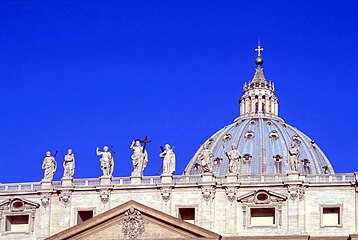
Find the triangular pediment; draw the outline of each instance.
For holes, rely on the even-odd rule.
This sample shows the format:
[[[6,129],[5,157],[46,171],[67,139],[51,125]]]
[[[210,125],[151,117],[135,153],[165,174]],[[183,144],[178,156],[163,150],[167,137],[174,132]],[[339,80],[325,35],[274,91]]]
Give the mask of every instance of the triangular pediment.
[[[0,202],[0,210],[2,210],[14,212],[19,212],[30,209],[35,209],[39,207],[40,205],[37,203],[21,198],[15,197],[17,198],[10,198],[4,201]]]
[[[237,197],[237,201],[239,202],[243,202],[261,204],[267,204],[273,202],[282,202],[286,200],[287,198],[288,197],[284,195],[270,190],[260,189],[261,190],[252,191]]]
[[[134,201],[129,201],[125,203],[92,218],[80,224],[58,233],[46,239],[55,240],[69,239],[73,240],[82,239],[90,240],[99,239],[113,240],[118,239],[221,239],[220,235],[195,225],[169,215]]]

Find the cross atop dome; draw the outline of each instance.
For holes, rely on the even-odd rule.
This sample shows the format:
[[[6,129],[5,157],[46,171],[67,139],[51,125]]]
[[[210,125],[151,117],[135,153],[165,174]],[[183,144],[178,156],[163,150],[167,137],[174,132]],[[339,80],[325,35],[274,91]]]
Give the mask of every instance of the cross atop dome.
[[[259,40],[258,42],[258,47],[254,50],[256,51],[258,55],[255,61],[255,62],[259,67],[263,64],[263,60],[261,56],[261,53],[264,49],[261,47],[260,42]]]
[[[258,47],[254,50],[258,52],[258,57],[262,56],[261,55],[261,51],[265,50],[262,48],[261,49],[260,43],[258,43]]]

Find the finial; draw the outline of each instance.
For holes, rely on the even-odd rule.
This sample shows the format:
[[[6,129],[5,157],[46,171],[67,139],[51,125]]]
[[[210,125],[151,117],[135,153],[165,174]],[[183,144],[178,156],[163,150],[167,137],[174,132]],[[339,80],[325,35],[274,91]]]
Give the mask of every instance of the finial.
[[[263,60],[261,56],[261,51],[265,50],[262,48],[261,49],[260,43],[260,39],[258,42],[258,47],[254,50],[258,52],[258,56],[255,61],[256,64],[260,66],[263,64]]]

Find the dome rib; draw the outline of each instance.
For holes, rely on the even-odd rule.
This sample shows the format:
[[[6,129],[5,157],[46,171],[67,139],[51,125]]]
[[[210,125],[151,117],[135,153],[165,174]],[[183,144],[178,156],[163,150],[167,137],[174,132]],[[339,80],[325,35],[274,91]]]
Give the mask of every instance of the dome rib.
[[[210,138],[204,142],[204,144],[210,142],[209,147],[213,154],[215,159],[221,159],[220,164],[211,163],[211,168],[214,174],[220,176],[224,176],[228,175],[229,167],[229,160],[225,153],[231,151],[231,144],[236,144],[241,155],[250,154],[252,159],[248,161],[242,159],[241,162],[240,174],[244,175],[261,174],[283,174],[289,172],[288,157],[288,152],[295,135],[300,139],[300,153],[298,167],[298,171],[302,174],[307,174],[309,169],[309,174],[322,174],[322,170],[325,165],[328,169],[328,173],[335,173],[327,158],[317,145],[312,146],[312,140],[300,131],[284,122],[281,118],[269,116],[263,117],[241,117],[235,120],[235,122],[225,127],[214,134]],[[188,164],[183,175],[197,175],[201,174],[200,163],[197,158],[202,150],[202,144]],[[278,135],[277,139],[270,138],[270,134],[273,130]],[[308,159],[310,163],[308,169],[302,161]],[[275,162],[274,158],[277,154],[281,157],[281,161]],[[231,139],[225,142],[221,139],[231,135]],[[225,150],[222,148],[224,144]],[[199,167],[195,167],[196,163]]]

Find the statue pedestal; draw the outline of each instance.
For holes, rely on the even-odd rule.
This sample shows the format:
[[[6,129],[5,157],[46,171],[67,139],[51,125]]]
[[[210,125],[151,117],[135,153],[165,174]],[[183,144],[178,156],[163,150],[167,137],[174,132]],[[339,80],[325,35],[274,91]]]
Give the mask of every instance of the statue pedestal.
[[[237,178],[238,179],[236,174],[229,174],[227,177],[227,181],[228,183],[232,183],[237,182]]]
[[[41,182],[41,189],[51,189],[53,188],[52,181],[52,180],[43,179]]]
[[[170,174],[162,174],[161,177],[161,183],[172,183],[173,176]]]
[[[135,184],[133,185],[138,184],[136,185],[141,184],[142,177],[140,176],[133,176],[132,174],[131,179],[131,184]]]
[[[69,187],[71,187],[73,182],[73,178],[71,177],[63,177],[62,180],[61,178],[62,186],[67,187],[71,186]]]
[[[203,182],[213,182],[213,177],[214,177],[213,173],[209,172],[208,173],[204,173],[201,175],[202,181]]]
[[[101,186],[104,185],[111,185],[111,183],[112,177],[110,176],[102,176],[98,179],[100,180],[100,184]]]
[[[291,181],[298,181],[299,179],[299,173],[297,172],[292,172],[288,173],[288,180]]]

